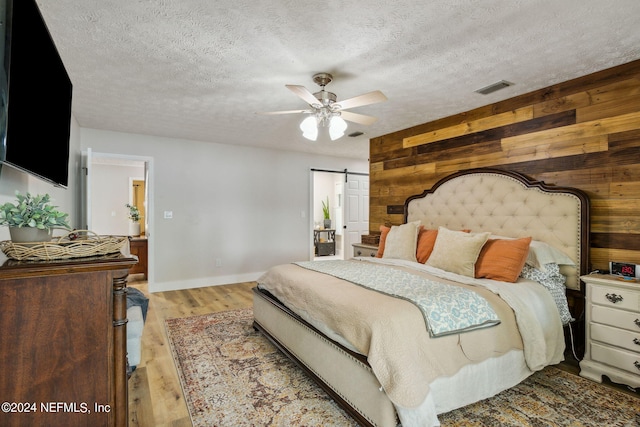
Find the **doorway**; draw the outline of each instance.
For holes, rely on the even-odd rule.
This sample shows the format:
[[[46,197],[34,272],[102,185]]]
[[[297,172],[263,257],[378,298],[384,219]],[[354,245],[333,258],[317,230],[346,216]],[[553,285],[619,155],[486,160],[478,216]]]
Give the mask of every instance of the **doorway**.
[[[139,239],[144,239],[146,244],[146,276],[150,286],[154,281],[153,263],[154,257],[153,232],[153,158],[149,157],[109,153],[102,153],[94,152],[89,148],[83,155],[83,165],[84,173],[82,185],[82,223],[85,228],[98,234],[113,235],[131,235],[129,224],[127,204],[137,206],[141,215]]]
[[[310,259],[318,260],[339,259],[350,259],[353,255],[352,243],[360,243],[361,235],[369,233],[368,221],[369,217],[369,175],[365,173],[342,171],[311,169],[311,212],[310,219],[312,230],[311,250]],[[327,208],[331,223],[329,229],[334,232],[325,232],[325,207]]]
[[[140,179],[131,179],[130,192],[130,201],[129,203],[133,206],[137,207],[141,217],[140,226],[140,235],[145,237],[146,233],[145,221],[146,215],[146,183],[144,178]]]

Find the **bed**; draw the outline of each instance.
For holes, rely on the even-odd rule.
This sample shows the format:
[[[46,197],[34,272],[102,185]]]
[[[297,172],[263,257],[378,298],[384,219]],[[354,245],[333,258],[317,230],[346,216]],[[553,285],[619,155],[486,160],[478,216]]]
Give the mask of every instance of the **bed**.
[[[380,257],[337,261],[300,262],[273,267],[260,278],[254,292],[254,326],[303,369],[362,426],[414,426],[439,425],[438,415],[496,394],[521,382],[535,371],[564,360],[564,326],[572,320],[566,304],[565,288],[581,291],[579,276],[587,271],[589,202],[582,191],[539,183],[517,173],[491,169],[473,169],[448,176],[423,193],[407,199],[404,206],[404,223],[382,228]]]

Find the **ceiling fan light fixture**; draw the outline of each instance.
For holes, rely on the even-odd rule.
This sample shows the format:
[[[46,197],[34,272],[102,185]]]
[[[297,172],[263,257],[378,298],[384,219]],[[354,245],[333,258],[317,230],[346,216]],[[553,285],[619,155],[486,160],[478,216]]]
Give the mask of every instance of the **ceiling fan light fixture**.
[[[313,93],[301,85],[284,85],[310,106],[311,110],[297,110],[265,112],[259,114],[282,114],[299,113],[312,114],[300,123],[300,128],[303,133],[303,137],[316,142],[320,128],[327,128],[331,141],[341,138],[348,127],[346,121],[370,126],[377,118],[344,110],[386,101],[386,97],[381,91],[374,91],[337,102],[337,94],[325,90],[325,86],[334,79],[330,73],[318,73],[313,76],[314,81],[322,88],[319,92]],[[327,132],[323,130],[323,135]]]
[[[331,140],[335,140],[341,138],[344,134],[344,133],[347,128],[347,124],[345,120],[338,116],[331,117],[331,122],[329,132]]]
[[[303,132],[303,137],[310,140],[315,141],[317,140],[318,132],[318,124],[317,119],[315,115],[305,118],[300,124],[300,128]]]

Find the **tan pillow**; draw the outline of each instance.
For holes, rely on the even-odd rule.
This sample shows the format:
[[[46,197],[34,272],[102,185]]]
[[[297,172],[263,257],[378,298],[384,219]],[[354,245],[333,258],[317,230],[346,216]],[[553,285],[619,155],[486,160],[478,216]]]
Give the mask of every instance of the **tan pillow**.
[[[426,229],[422,226],[420,226],[418,235],[416,257],[418,262],[423,264],[427,261],[433,250],[437,236],[439,230],[431,229]],[[465,232],[470,232],[470,230],[465,229],[461,230]]]
[[[416,221],[398,226],[392,226],[386,237],[384,251],[382,257],[387,258],[400,259],[412,261],[416,262],[416,251],[418,231],[420,226],[420,221]]]
[[[485,278],[507,282],[516,282],[523,268],[529,252],[529,245],[531,241],[531,237],[510,240],[504,239],[489,239],[484,245],[476,262],[475,269],[475,278]]]
[[[471,277],[475,277],[475,264],[482,248],[489,237],[489,232],[473,234],[460,231],[453,231],[440,226],[433,251],[426,264],[450,272]]]

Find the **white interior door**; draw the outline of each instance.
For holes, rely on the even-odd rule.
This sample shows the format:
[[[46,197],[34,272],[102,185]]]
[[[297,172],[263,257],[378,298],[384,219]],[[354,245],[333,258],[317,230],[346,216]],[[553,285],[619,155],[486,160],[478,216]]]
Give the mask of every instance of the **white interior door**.
[[[353,257],[353,243],[360,243],[362,234],[369,234],[369,176],[361,175],[347,174],[347,178],[344,187],[344,226],[345,230],[344,237],[344,258],[348,259]]]

